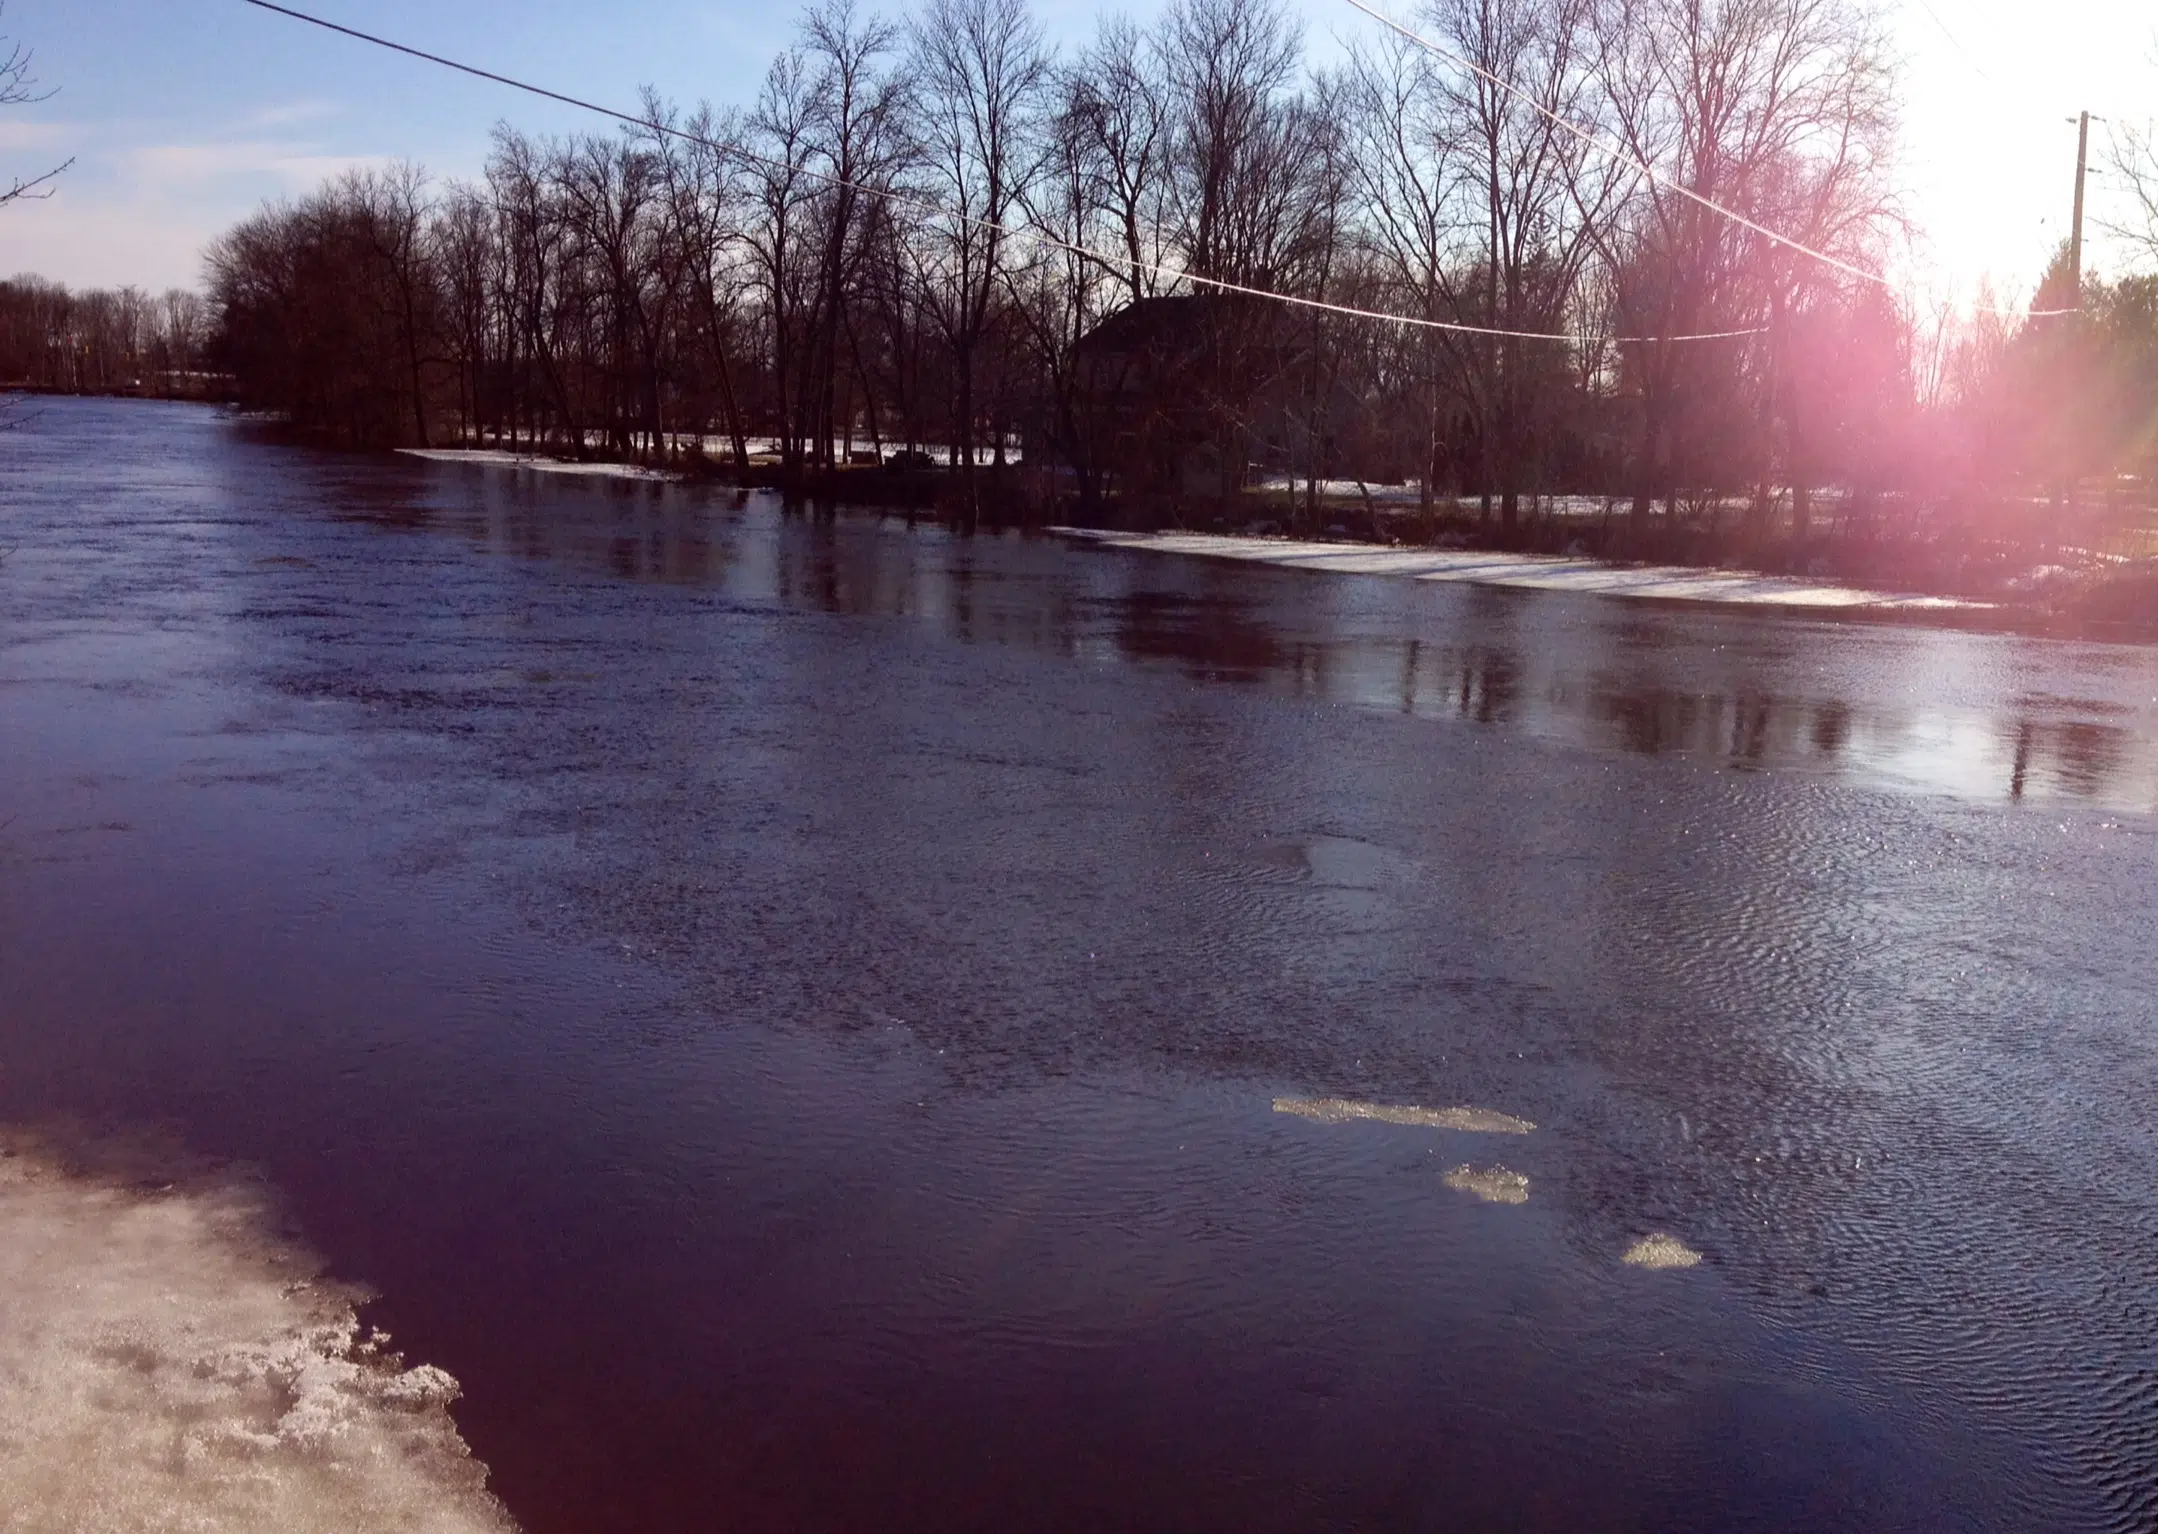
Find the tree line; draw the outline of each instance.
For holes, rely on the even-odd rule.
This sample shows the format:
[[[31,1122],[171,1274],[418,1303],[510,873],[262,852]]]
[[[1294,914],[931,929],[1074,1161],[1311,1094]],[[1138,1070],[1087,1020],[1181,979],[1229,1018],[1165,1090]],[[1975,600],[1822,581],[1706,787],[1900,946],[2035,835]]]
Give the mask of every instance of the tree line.
[[[1638,529],[1732,516],[1807,534],[1824,488],[1847,519],[1898,495],[2070,495],[2089,477],[2151,468],[2158,362],[2150,281],[2047,283],[2035,308],[2081,306],[2079,315],[1952,326],[1873,282],[1901,233],[1891,161],[1897,76],[1872,0],[1427,0],[1411,37],[1373,25],[1339,62],[1315,67],[1280,0],[1175,0],[1151,27],[1109,16],[1083,47],[1053,51],[1024,0],[928,0],[900,21],[818,0],[746,106],[685,109],[647,94],[638,126],[550,139],[499,127],[481,180],[437,185],[414,166],[351,174],[243,222],[208,257],[217,354],[247,400],[350,443],[479,443],[670,462],[693,457],[802,482],[864,460],[947,463],[966,506],[1026,475],[1084,504],[1228,505],[1255,478],[1287,481],[1315,517],[1323,481],[1417,484],[1425,508],[1463,496],[1502,527],[1551,494],[1614,496]]]
[[[195,397],[218,392],[223,381],[208,377],[203,366],[212,340],[210,309],[201,293],[175,288],[154,296],[135,287],[73,291],[55,282],[27,275],[0,282],[0,385],[60,392],[94,394],[138,393],[160,396]]]

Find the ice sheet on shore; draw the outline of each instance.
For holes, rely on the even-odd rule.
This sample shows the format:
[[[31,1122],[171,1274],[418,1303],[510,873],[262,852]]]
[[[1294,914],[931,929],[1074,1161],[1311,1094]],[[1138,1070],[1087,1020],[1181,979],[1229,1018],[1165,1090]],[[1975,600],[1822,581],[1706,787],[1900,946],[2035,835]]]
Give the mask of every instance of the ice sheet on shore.
[[[1983,609],[1987,604],[1943,597],[1890,593],[1814,580],[1687,567],[1618,565],[1591,559],[1484,551],[1387,548],[1367,544],[1301,542],[1255,537],[1181,533],[1131,533],[1058,527],[1048,531],[1067,538],[1116,548],[1263,563],[1288,568],[1663,600],[1830,610],[1845,609],[1929,611]]]
[[[408,448],[398,450],[406,455],[432,461],[524,470],[532,472],[650,482],[673,482],[682,477],[674,473],[633,464],[594,461],[584,462],[517,453],[496,449],[432,449]]]
[[[360,1331],[353,1293],[317,1281],[314,1263],[270,1233],[261,1198],[237,1181],[157,1187],[71,1173],[34,1145],[0,1136],[0,1530],[8,1534],[132,1534],[136,1531],[218,1530],[220,1534],[408,1531],[412,1534],[495,1534],[515,1527],[486,1487],[486,1469],[470,1456],[448,1413],[458,1384],[437,1367],[407,1367]]]
[[[1534,1123],[1492,1110],[1472,1107],[1429,1108],[1412,1105],[1373,1104],[1334,1098],[1309,1099],[1282,1097],[1273,1100],[1274,1111],[1325,1123],[1342,1123],[1363,1120],[1397,1125],[1434,1128],[1479,1133],[1527,1134],[1535,1129]]]

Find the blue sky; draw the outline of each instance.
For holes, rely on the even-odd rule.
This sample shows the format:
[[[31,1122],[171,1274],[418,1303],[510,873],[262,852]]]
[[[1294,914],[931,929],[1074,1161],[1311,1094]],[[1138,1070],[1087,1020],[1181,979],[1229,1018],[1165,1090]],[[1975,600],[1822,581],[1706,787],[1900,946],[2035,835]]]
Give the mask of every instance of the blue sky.
[[[152,288],[196,280],[203,244],[266,197],[302,190],[341,167],[411,156],[442,175],[475,173],[498,118],[541,132],[591,126],[591,118],[321,33],[231,0],[7,0],[0,32],[30,44],[51,100],[0,114],[0,168],[21,175],[72,155],[77,160],[51,201],[0,212],[0,272],[35,270],[77,285],[135,283]],[[2066,228],[2075,134],[2062,120],[2084,106],[2123,122],[2158,116],[2158,9],[2141,0],[2051,0],[2039,28],[2016,0],[1907,0],[1891,14],[1906,66],[1904,167],[1914,213],[1927,235],[1927,278],[1963,291],[1984,271],[2026,286]],[[791,3],[695,0],[296,0],[302,9],[600,100],[630,105],[646,82],[681,100],[744,101],[795,24]],[[1318,52],[1375,25],[1337,0],[1297,0]],[[1035,0],[1051,36],[1069,41],[1090,33],[1098,6],[1083,0]],[[1139,0],[1125,8],[1146,19],[1163,0]],[[2094,210],[2108,206],[2104,180],[2092,186]]]

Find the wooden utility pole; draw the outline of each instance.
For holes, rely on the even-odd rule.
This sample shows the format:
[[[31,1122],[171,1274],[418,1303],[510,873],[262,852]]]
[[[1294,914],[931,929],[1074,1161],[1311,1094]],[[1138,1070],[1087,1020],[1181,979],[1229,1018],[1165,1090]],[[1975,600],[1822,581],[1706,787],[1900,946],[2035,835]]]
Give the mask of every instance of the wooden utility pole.
[[[2079,114],[2078,125],[2079,131],[2070,250],[2071,306],[2080,307],[2083,232],[2088,133],[2090,114],[2085,111]]]
[[[2078,148],[2069,258],[2070,291],[2064,306],[2069,312],[2061,314],[2059,324],[2075,327],[2069,334],[2078,335],[2084,334],[2081,298],[2082,253],[2088,135],[2091,117],[2086,109],[2076,120],[2078,127]],[[2054,503],[2074,508],[2077,496],[2077,477],[2071,467],[2054,494]]]

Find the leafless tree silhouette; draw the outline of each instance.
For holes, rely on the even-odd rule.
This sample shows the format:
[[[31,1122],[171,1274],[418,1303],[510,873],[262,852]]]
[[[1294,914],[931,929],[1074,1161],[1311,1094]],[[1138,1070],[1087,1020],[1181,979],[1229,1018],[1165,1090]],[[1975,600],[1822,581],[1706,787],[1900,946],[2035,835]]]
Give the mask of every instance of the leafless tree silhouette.
[[[1387,529],[1560,548],[1583,538],[1654,555],[1814,559],[1899,538],[1953,560],[2050,519],[2080,479],[2112,501],[2158,464],[2158,278],[2048,278],[2041,292],[2083,308],[2075,325],[1917,315],[1870,279],[1901,229],[1889,158],[1896,79],[1876,0],[1426,0],[1413,25],[1437,50],[1374,28],[1337,67],[1315,69],[1281,0],[1176,0],[1150,26],[1109,17],[1085,45],[1055,57],[1022,0],[928,0],[903,24],[822,0],[740,112],[652,97],[622,130],[536,140],[505,126],[477,183],[435,185],[411,167],[346,178],[245,220],[212,250],[207,321],[168,313],[160,344],[228,370],[241,397],[328,437],[357,442],[461,441],[669,463],[722,456],[735,474],[830,490],[863,458],[923,476],[959,512],[1018,495],[1112,518],[1216,522],[1380,520],[1371,485],[1414,483]],[[113,380],[117,299],[23,284],[0,287],[0,376]],[[2124,133],[2115,160],[2158,224],[2151,142]],[[1704,198],[1829,258],[1799,251],[1702,204]]]
[[[0,46],[6,49],[0,56],[0,106],[22,105],[50,99],[51,91],[40,92],[31,70],[34,56],[25,45],[0,36]],[[4,189],[0,189],[0,207],[26,199],[35,200],[51,195],[53,182],[74,164],[71,159],[26,180],[10,174]],[[4,14],[4,0],[0,0],[0,14]]]

